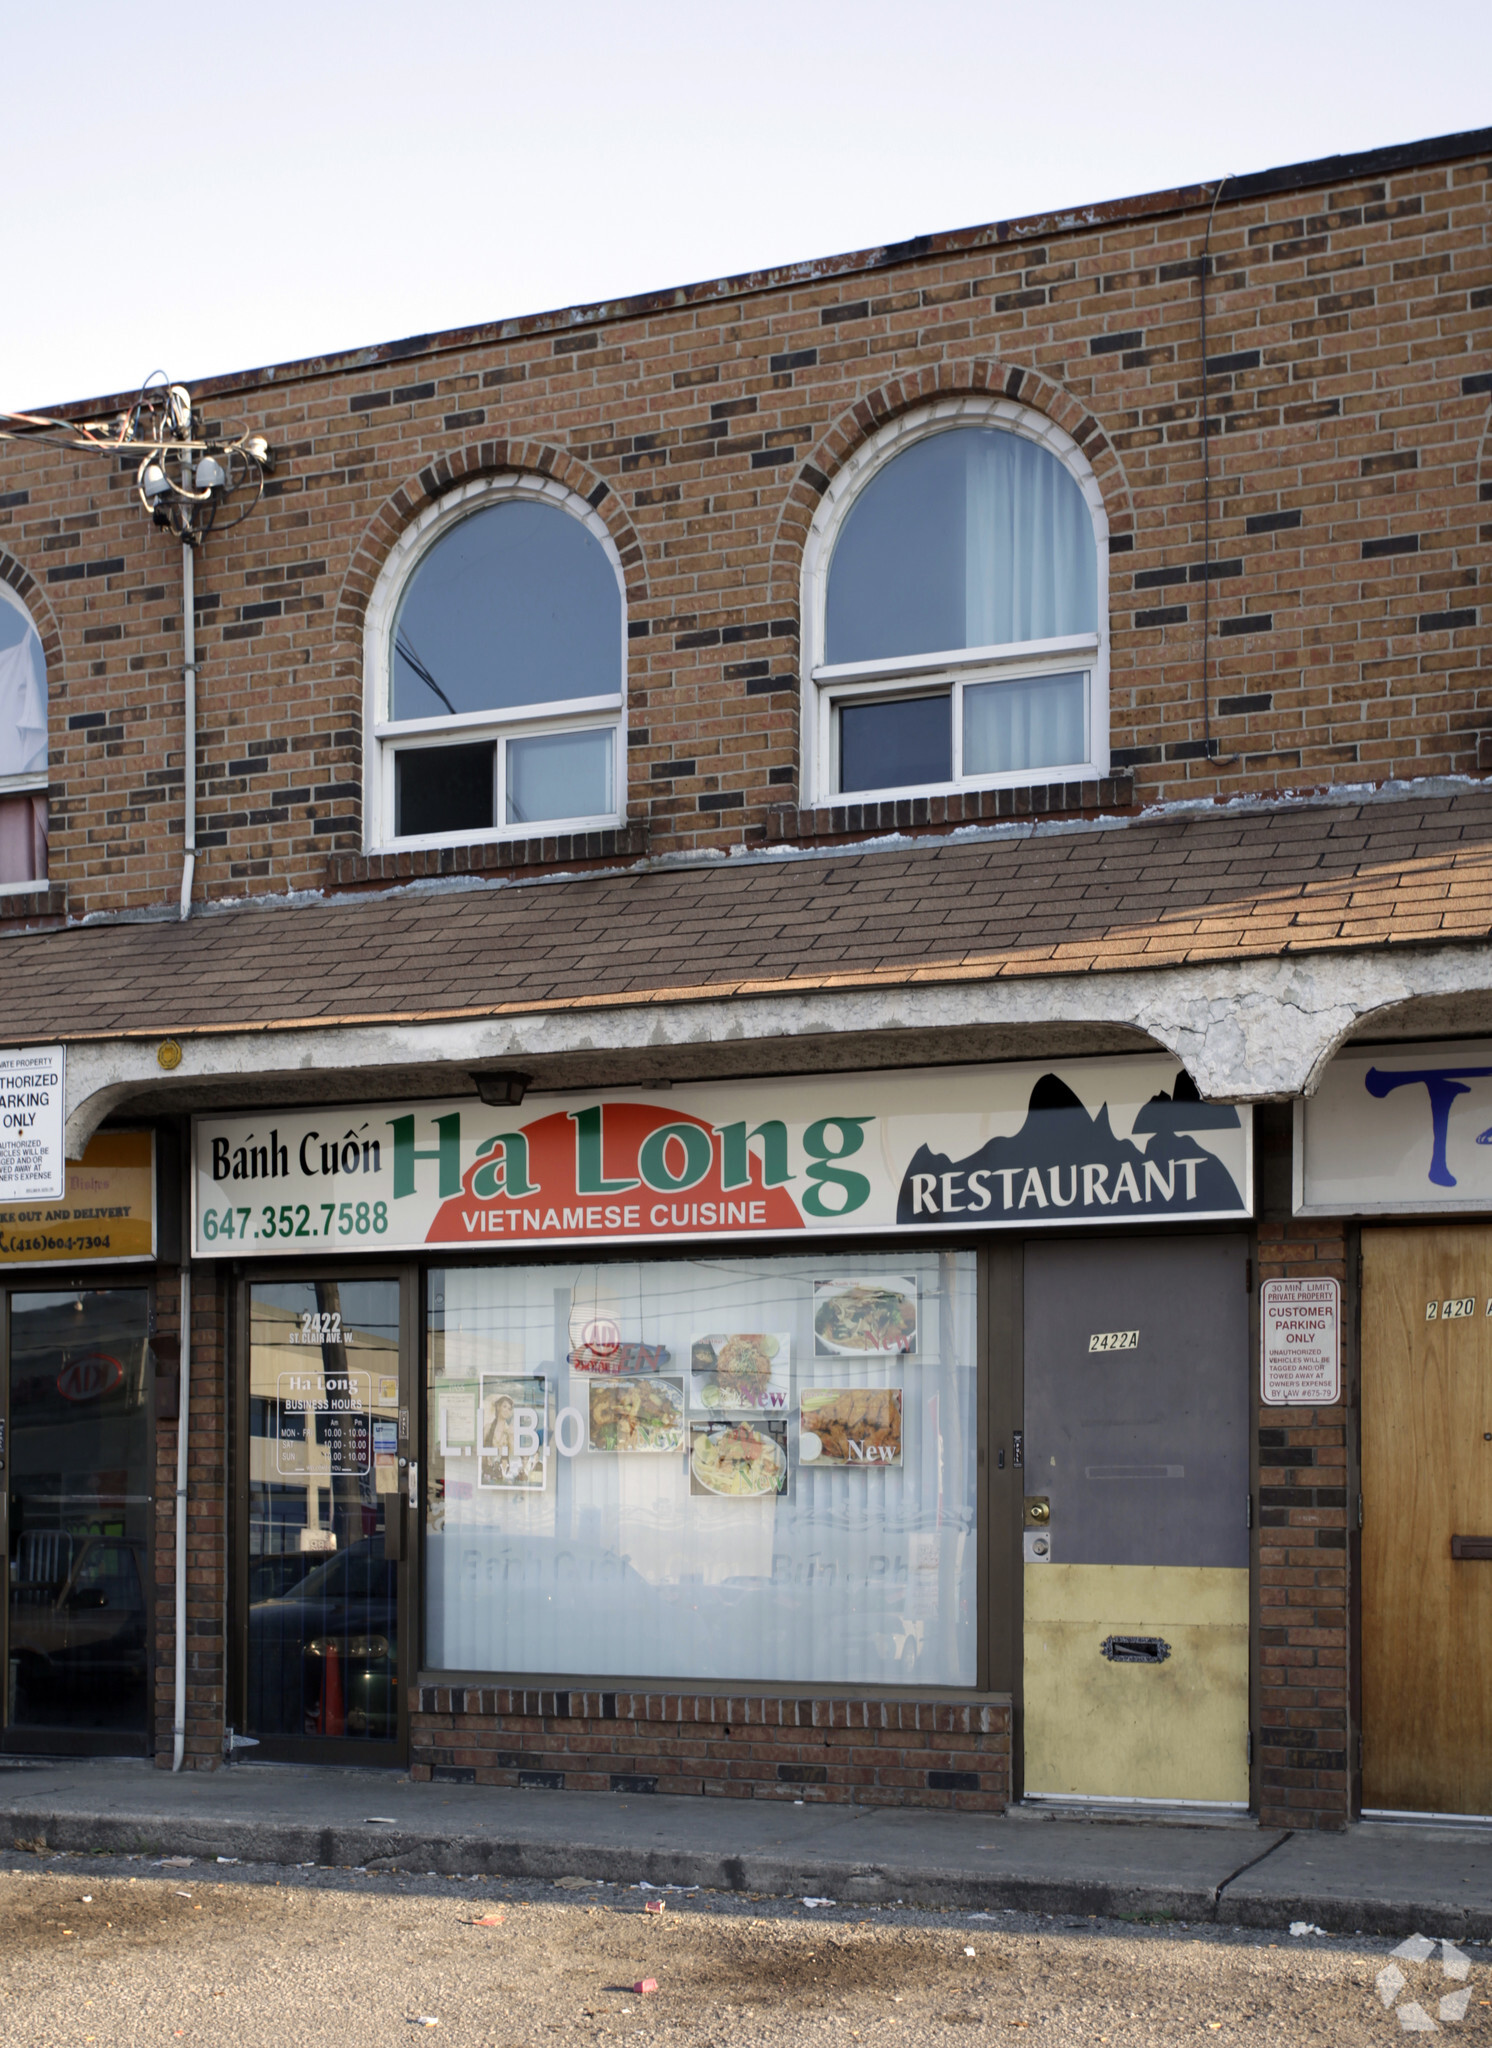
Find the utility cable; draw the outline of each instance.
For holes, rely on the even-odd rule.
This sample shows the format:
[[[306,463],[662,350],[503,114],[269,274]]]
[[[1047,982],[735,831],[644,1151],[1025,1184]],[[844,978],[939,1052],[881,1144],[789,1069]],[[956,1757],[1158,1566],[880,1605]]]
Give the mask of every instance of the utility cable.
[[[1210,724],[1210,607],[1211,559],[1210,518],[1211,504],[1207,290],[1213,222],[1222,190],[1233,174],[1229,173],[1219,179],[1208,216],[1200,268],[1200,323],[1202,366],[1201,395],[1201,428],[1203,467],[1203,513],[1204,519],[1202,678],[1205,758],[1212,760],[1214,747]]]

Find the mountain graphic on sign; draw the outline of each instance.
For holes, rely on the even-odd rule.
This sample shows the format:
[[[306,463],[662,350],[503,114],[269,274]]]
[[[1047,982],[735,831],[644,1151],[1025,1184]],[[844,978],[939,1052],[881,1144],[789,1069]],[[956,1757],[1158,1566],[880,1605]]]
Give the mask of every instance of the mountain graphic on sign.
[[[900,1226],[941,1224],[955,1214],[989,1222],[1007,1214],[1031,1221],[1237,1212],[1244,1207],[1241,1191],[1225,1165],[1195,1141],[1195,1132],[1240,1129],[1236,1107],[1202,1103],[1184,1071],[1169,1096],[1162,1091],[1141,1107],[1133,1128],[1150,1139],[1143,1147],[1112,1132],[1107,1103],[1091,1114],[1074,1091],[1054,1073],[1043,1074],[1032,1089],[1025,1123],[1013,1136],[993,1138],[967,1156],[953,1160],[923,1144],[910,1162],[899,1189],[897,1220]]]

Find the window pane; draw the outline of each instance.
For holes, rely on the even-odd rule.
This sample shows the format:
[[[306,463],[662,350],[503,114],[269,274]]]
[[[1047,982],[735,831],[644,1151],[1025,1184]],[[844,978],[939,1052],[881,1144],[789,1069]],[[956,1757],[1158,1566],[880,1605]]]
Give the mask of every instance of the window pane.
[[[837,663],[937,652],[1095,631],[1097,614],[1096,550],[1090,513],[1077,483],[1053,454],[1020,436],[995,429],[963,428],[928,435],[888,462],[864,489],[846,518],[832,557],[828,588],[826,661]]]
[[[448,530],[422,558],[400,602],[394,630],[392,716],[396,720],[537,704],[621,691],[621,593],[605,549],[577,518],[553,505],[517,500],[480,510]]]
[[[976,1682],[975,1256],[922,1250],[873,1256],[727,1258],[437,1269],[431,1273],[426,1576],[427,1660],[435,1669],[644,1679],[970,1686]],[[855,1353],[816,1334],[814,1282],[831,1275],[915,1304],[914,1350]],[[605,1359],[643,1360],[649,1369],[621,1375],[599,1370],[586,1331],[607,1328]],[[877,1436],[874,1458],[853,1460],[835,1411]]]
[[[494,741],[453,746],[405,748],[396,754],[396,836],[403,837],[462,831],[492,830],[494,823]]]
[[[48,802],[44,793],[0,797],[0,885],[45,882],[47,875],[48,835]]]
[[[1081,672],[964,687],[964,773],[969,776],[1074,765],[1087,762],[1087,675]]]
[[[46,672],[41,640],[26,608],[6,584],[0,582],[0,776],[44,771],[48,765]]]
[[[13,1292],[9,1308],[9,1691],[7,1719],[12,1726],[146,1732],[149,1675],[157,1656],[147,1609],[155,1470],[154,1436],[147,1407],[150,1296],[144,1287],[66,1292]]]
[[[950,695],[944,694],[886,701],[846,702],[839,707],[840,790],[846,792],[949,782],[952,775]]]
[[[510,825],[609,815],[613,808],[611,789],[612,734],[610,730],[558,733],[509,741],[507,751],[507,821]]]

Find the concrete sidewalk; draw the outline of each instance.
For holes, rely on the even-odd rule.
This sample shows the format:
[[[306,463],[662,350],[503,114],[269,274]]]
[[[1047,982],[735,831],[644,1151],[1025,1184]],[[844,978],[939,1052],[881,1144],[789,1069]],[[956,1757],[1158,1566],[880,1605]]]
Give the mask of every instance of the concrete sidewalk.
[[[1022,1809],[1003,1817],[820,1804],[551,1792],[411,1782],[398,1771],[255,1764],[175,1777],[137,1760],[0,1761],[0,1844],[30,1850],[125,1852],[544,1879],[574,1876],[874,1903],[1133,1916],[1264,1927],[1305,1919],[1329,1931],[1492,1939],[1492,1830],[1364,1824],[1340,1834],[1288,1833],[1247,1825],[1189,1825],[1051,1817]]]

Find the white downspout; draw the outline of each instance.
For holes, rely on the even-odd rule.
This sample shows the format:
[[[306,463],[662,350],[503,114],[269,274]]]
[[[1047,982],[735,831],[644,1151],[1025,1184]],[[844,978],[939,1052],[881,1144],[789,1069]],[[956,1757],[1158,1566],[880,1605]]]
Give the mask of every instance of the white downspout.
[[[197,776],[196,755],[196,695],[197,669],[195,651],[194,583],[194,552],[192,542],[186,538],[182,542],[184,722],[184,861],[181,884],[179,918],[186,921],[191,913],[196,847]]]
[[[173,1773],[182,1771],[186,1727],[187,1621],[187,1497],[191,1364],[191,1270],[184,1264],[180,1273],[180,1385],[175,1512],[175,1656],[173,1710]]]

